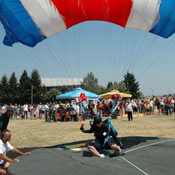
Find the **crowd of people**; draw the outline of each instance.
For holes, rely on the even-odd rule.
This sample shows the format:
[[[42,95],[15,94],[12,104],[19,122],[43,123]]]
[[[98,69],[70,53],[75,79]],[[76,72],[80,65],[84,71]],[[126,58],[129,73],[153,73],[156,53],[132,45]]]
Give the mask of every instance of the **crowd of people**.
[[[14,104],[16,105],[10,104],[9,106],[13,108],[13,115],[10,119],[45,119],[45,121],[49,122],[53,120],[54,122],[59,121],[77,121],[86,119],[88,115],[89,116],[88,118],[96,114],[101,115],[99,116],[105,117],[111,115],[111,110],[113,107],[113,101],[111,100],[102,100],[104,101],[99,101],[96,103],[92,102],[94,101],[89,101],[89,103],[84,105],[87,114],[85,114],[81,107],[82,106],[78,103],[52,103],[33,105],[28,104],[20,105]],[[135,99],[131,100],[129,99],[125,100],[125,99],[121,100],[115,112],[112,116],[114,117],[121,116],[127,114],[128,116],[128,120],[132,120],[133,118],[133,114],[140,113],[144,114],[145,115],[152,115],[156,112],[158,114],[172,115],[175,111],[175,98],[173,97],[152,97],[154,98]],[[8,106],[8,105],[4,104],[3,106],[0,106],[0,115],[2,115],[6,110]]]

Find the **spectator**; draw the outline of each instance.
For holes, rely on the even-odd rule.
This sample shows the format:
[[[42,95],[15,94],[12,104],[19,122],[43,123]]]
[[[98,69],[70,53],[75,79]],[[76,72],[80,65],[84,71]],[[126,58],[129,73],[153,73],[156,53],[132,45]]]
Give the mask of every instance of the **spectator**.
[[[20,105],[20,111],[21,119],[24,119],[24,109],[22,105]]]
[[[79,116],[80,110],[79,103],[76,103],[75,109],[76,113],[76,120],[79,121]]]
[[[7,129],[8,123],[9,123],[9,119],[13,116],[13,108],[9,107],[8,106],[6,112],[1,115],[0,120],[0,128],[1,132],[6,129]]]
[[[30,119],[33,119],[34,113],[33,105],[30,105],[29,108]]]
[[[18,112],[18,107],[16,103],[13,109],[13,112],[14,116],[13,114],[15,120],[16,118],[17,120]]]
[[[125,114],[124,103],[122,100],[119,105],[120,111],[120,115],[121,115]]]
[[[28,119],[28,104],[26,104],[23,106],[24,110],[24,118],[27,119]]]
[[[133,121],[133,107],[134,107],[136,106],[132,103],[131,103],[130,99],[129,99],[126,104],[126,111],[128,115],[128,121]]]

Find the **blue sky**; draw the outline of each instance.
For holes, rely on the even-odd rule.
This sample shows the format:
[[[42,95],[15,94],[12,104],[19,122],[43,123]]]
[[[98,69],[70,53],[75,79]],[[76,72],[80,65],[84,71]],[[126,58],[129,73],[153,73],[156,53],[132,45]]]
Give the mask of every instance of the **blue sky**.
[[[5,74],[9,77],[13,71],[19,79],[19,77],[25,68],[30,75],[33,69],[37,69],[39,72],[41,77],[73,77],[71,78],[80,77],[85,77],[91,71],[99,81],[99,84],[105,86],[110,81],[119,81],[123,80],[123,75],[128,71],[134,74],[140,85],[141,91],[146,95],[160,95],[164,94],[175,93],[175,82],[174,77],[175,71],[174,67],[175,63],[174,54],[175,56],[175,43],[174,34],[171,38],[165,39],[144,31],[140,31],[132,29],[124,29],[119,26],[105,22],[86,22],[75,26],[65,31],[59,33],[38,44],[36,47],[32,48],[20,44],[16,44],[12,47],[8,47],[2,44],[5,33],[2,25],[0,23],[0,54],[1,52],[0,77],[1,77]]]

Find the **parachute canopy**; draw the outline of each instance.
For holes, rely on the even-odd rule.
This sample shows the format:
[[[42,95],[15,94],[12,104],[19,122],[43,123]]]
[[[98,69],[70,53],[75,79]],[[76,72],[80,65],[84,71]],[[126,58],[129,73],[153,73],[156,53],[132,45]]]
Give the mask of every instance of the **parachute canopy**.
[[[6,35],[3,42],[5,45],[12,46],[14,43],[19,42],[32,47],[43,40],[59,32],[67,29],[74,25],[85,21],[94,20],[105,21],[113,23],[121,26],[127,28],[133,28],[141,30],[145,30],[163,37],[166,38],[172,35],[175,31],[175,27],[174,23],[175,17],[175,0],[0,0],[0,19],[6,31]]]

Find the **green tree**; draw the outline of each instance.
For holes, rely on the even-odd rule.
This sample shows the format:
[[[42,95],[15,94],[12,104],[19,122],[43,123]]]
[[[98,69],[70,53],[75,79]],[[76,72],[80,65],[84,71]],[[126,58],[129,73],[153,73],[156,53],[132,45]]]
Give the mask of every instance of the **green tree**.
[[[82,85],[83,89],[96,93],[96,89],[98,88],[98,79],[94,77],[93,73],[91,72],[89,73],[88,74],[83,80]]]
[[[127,89],[125,84],[122,80],[121,82],[117,83],[119,82],[113,82],[115,83],[109,82],[107,86],[107,90],[108,92],[112,90],[118,90],[120,92],[126,93],[127,91]]]
[[[117,84],[117,89],[118,91],[123,93],[127,93],[127,89],[125,83],[122,81]]]
[[[47,99],[48,101],[47,94],[48,90],[47,89],[45,86],[42,86],[41,97],[41,102],[43,103],[47,103],[48,102]]]
[[[61,94],[60,91],[55,88],[50,89],[47,93],[47,101],[50,102],[55,102],[56,100],[56,96]]]
[[[31,83],[30,78],[28,75],[27,71],[25,69],[21,76],[19,80],[20,84],[19,83],[20,95],[20,104],[28,103],[29,105],[31,102],[31,91],[32,87]]]
[[[107,91],[109,91],[113,90],[113,83],[112,82],[108,82],[107,86],[106,90],[107,88]]]
[[[131,95],[132,93],[132,98],[136,98],[140,97],[141,93],[140,92],[139,84],[136,80],[134,74],[127,72],[124,76],[124,82],[126,86],[127,90]]]
[[[19,103],[19,98],[20,94],[19,89],[19,84],[17,79],[15,75],[15,73],[14,71],[11,75],[10,79],[9,80],[9,95],[10,101],[12,104]]]
[[[33,91],[33,102],[34,104],[38,104],[38,103],[42,102],[42,98],[43,92],[41,83],[41,79],[39,74],[37,70],[35,69],[34,69],[31,74],[31,83]]]
[[[96,94],[100,95],[107,92],[106,91],[106,90],[104,86],[99,85],[96,90]]]
[[[61,94],[62,93],[65,93],[71,91],[75,88],[74,86],[68,87],[70,86],[62,86],[60,89]]]
[[[4,75],[1,80],[0,87],[0,96],[1,94],[0,98],[0,102],[3,104],[9,104],[10,101],[8,100],[10,100],[9,95],[9,87],[8,80],[6,75]]]

